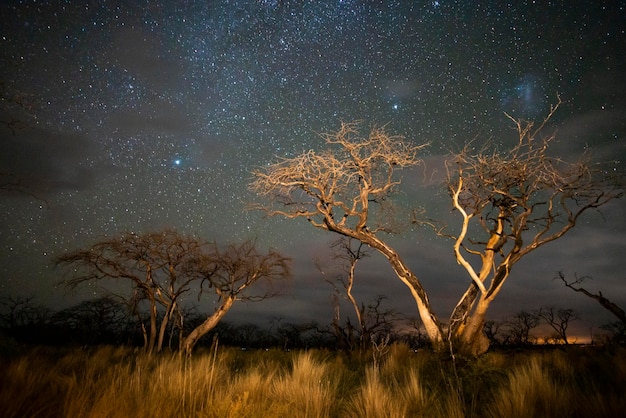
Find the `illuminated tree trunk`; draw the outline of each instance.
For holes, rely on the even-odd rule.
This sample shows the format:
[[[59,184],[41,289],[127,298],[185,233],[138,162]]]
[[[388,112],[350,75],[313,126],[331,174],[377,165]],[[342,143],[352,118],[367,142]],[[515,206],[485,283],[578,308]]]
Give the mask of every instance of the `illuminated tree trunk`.
[[[236,300],[235,295],[229,295],[224,298],[223,302],[213,314],[191,332],[185,339],[183,343],[183,349],[186,355],[190,355],[195,345],[201,337],[205,335],[215,327],[232,306]]]
[[[419,315],[424,327],[426,333],[433,347],[437,351],[442,351],[445,347],[443,334],[441,326],[436,315],[432,309],[426,292],[418,279],[415,275],[406,265],[395,250],[371,234],[363,232],[356,235],[356,238],[377,250],[387,258],[391,266],[398,277],[409,289],[416,303]]]
[[[457,350],[459,353],[471,356],[477,356],[486,352],[489,348],[490,342],[484,332],[484,326],[486,315],[490,302],[484,298],[481,297],[474,312],[469,316],[467,322],[463,328],[458,330],[461,332],[458,339],[461,344],[457,344]]]

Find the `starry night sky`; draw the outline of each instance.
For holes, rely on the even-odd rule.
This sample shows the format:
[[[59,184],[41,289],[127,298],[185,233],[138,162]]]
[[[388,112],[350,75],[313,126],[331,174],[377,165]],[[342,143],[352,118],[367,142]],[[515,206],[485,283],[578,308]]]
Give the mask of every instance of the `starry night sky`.
[[[192,0],[188,1],[3,1],[0,7],[0,77],[3,99],[1,120],[19,119],[25,126],[15,132],[0,125],[0,174],[20,179],[28,193],[3,193],[0,197],[0,288],[2,295],[35,295],[43,303],[63,307],[82,297],[98,296],[89,290],[69,295],[55,285],[60,273],[51,266],[53,257],[124,231],[149,231],[167,226],[223,243],[256,237],[262,248],[273,247],[293,258],[294,278],[283,297],[264,303],[235,306],[225,319],[245,322],[280,315],[292,321],[312,319],[331,322],[330,287],[322,281],[312,259],[329,257],[328,243],[336,237],[315,230],[301,220],[267,219],[245,207],[256,199],[247,189],[253,168],[324,145],[317,133],[337,130],[341,121],[363,120],[368,124],[388,124],[388,130],[416,143],[430,143],[423,156],[430,179],[424,180],[422,170],[406,170],[401,203],[426,207],[430,216],[457,223],[440,180],[443,157],[472,139],[507,146],[514,133],[504,111],[518,118],[543,118],[558,93],[565,102],[552,121],[558,132],[553,153],[573,160],[588,150],[597,160],[612,161],[619,172],[626,157],[626,1],[586,1],[370,1]],[[626,253],[625,201],[619,200],[597,213],[588,213],[576,230],[520,263],[493,308],[494,320],[523,309],[551,305],[575,308],[580,314],[582,331],[612,319],[599,305],[551,280],[558,270],[595,277],[588,290],[601,290],[624,308],[626,304],[626,277],[619,259]],[[423,281],[438,312],[445,318],[466,286],[467,277],[454,261],[450,243],[423,229],[411,229],[392,239]],[[361,266],[356,287],[357,298],[364,301],[377,294],[386,294],[396,309],[417,317],[413,301],[381,257],[371,256]],[[16,96],[27,105],[15,104]]]

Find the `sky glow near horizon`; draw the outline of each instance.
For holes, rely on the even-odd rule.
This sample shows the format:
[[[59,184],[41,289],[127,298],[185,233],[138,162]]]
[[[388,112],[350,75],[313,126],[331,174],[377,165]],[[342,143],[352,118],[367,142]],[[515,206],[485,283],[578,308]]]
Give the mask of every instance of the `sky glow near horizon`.
[[[426,207],[429,216],[458,224],[440,181],[445,155],[472,140],[505,148],[514,136],[504,112],[525,119],[543,118],[558,95],[565,101],[552,123],[558,131],[552,154],[574,160],[585,152],[621,171],[626,153],[626,17],[625,2],[524,2],[410,1],[217,1],[177,2],[4,2],[0,7],[0,75],[4,98],[19,94],[33,104],[28,110],[3,102],[2,116],[22,118],[27,126],[15,133],[1,129],[0,171],[22,177],[40,199],[24,194],[3,194],[0,199],[3,222],[0,229],[1,295],[35,295],[41,303],[60,307],[101,293],[90,288],[71,296],[55,286],[60,272],[50,265],[52,257],[128,230],[139,232],[169,227],[222,243],[256,237],[262,248],[273,247],[293,258],[294,278],[283,296],[273,301],[235,306],[225,319],[243,322],[282,316],[286,321],[332,321],[331,289],[315,268],[314,257],[329,259],[328,244],[337,237],[314,230],[302,220],[267,219],[245,207],[256,198],[247,190],[253,168],[323,146],[318,133],[337,129],[341,121],[363,120],[367,124],[387,125],[387,130],[417,144],[430,143],[423,156],[429,179],[423,180],[423,169],[403,171],[402,204]],[[626,278],[619,261],[626,252],[625,202],[619,199],[598,213],[588,213],[571,233],[520,262],[490,313],[494,319],[543,306],[571,307],[579,311],[581,332],[612,319],[599,305],[551,280],[557,271],[595,277],[587,286],[626,306]],[[425,229],[410,229],[390,239],[422,279],[437,312],[445,319],[467,285],[468,276],[454,262],[451,244]],[[355,292],[361,302],[385,293],[388,306],[417,317],[413,300],[382,258],[372,254],[358,269]]]

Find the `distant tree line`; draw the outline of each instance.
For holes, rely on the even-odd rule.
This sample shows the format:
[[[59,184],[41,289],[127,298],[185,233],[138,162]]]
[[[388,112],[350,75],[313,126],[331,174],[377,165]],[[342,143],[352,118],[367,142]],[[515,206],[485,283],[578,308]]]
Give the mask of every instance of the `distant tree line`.
[[[71,307],[57,311],[36,303],[33,297],[6,297],[0,300],[0,332],[5,336],[24,343],[58,345],[95,345],[108,344],[144,347],[143,323],[152,315],[149,310],[135,312],[121,299],[109,295],[94,299],[83,301]],[[223,320],[199,339],[197,346],[209,346],[216,337],[224,345],[255,349],[274,347],[286,350],[298,348],[325,348],[352,351],[362,348],[368,348],[369,344],[361,346],[353,342],[361,339],[361,331],[352,326],[348,318],[341,325],[334,320],[330,325],[317,322],[295,323],[279,318],[272,318],[265,327],[251,323],[236,324]],[[381,308],[384,296],[378,296],[368,307],[366,317],[377,318],[366,331],[368,336],[387,336],[392,341],[403,341],[417,347],[425,343],[416,328],[411,332],[399,332],[394,330],[398,316],[394,311]],[[176,322],[169,323],[164,334],[164,348],[174,351],[180,347],[181,337],[187,335],[206,319],[206,315],[194,307],[183,308],[185,319],[182,332]],[[160,324],[167,312],[160,308],[157,312],[157,320]]]
[[[368,306],[367,322],[374,321],[375,326],[362,331],[348,319],[340,323],[334,318],[327,324],[317,322],[295,323],[286,321],[282,318],[272,318],[265,327],[251,323],[237,324],[222,320],[209,332],[199,339],[197,346],[208,346],[217,338],[222,345],[251,349],[280,348],[286,350],[305,348],[323,348],[348,351],[365,350],[376,347],[382,339],[387,344],[402,341],[415,349],[429,347],[429,341],[420,329],[417,321],[411,321],[401,317],[397,312],[382,307],[384,296],[378,296]],[[143,347],[142,318],[131,312],[123,302],[111,296],[83,301],[71,307],[56,311],[36,303],[32,297],[6,297],[0,300],[0,333],[5,337],[24,343],[62,346],[123,345]],[[541,344],[576,344],[577,340],[568,334],[568,328],[578,317],[572,308],[543,307],[533,311],[521,311],[500,321],[486,321],[485,332],[494,347],[525,347]],[[185,309],[185,329],[182,335],[173,322],[166,330],[164,348],[170,351],[176,351],[180,345],[180,336],[190,332],[207,317],[192,307]],[[613,343],[626,344],[626,328],[620,323],[611,323],[601,327],[604,332],[598,334],[592,343],[598,344]],[[364,337],[370,338],[367,343],[360,343]],[[143,320],[149,316],[149,312],[143,312]],[[160,310],[159,319],[166,313]],[[538,328],[543,325],[543,331],[538,332]],[[553,331],[546,333],[545,328]]]
[[[232,324],[222,319],[236,301],[262,300],[279,294],[271,285],[274,280],[289,278],[288,259],[273,251],[261,253],[253,240],[221,247],[192,236],[186,236],[169,229],[140,234],[128,233],[104,239],[88,248],[69,252],[57,258],[55,263],[72,267],[62,283],[71,288],[88,283],[101,285],[105,296],[56,311],[35,303],[32,297],[0,297],[0,331],[6,336],[25,343],[63,345],[95,345],[106,344],[139,346],[149,353],[167,350],[191,353],[193,346],[210,344],[216,338],[224,345],[255,349],[274,347],[285,349],[321,347],[349,352],[364,351],[383,352],[390,343],[401,341],[414,348],[433,347],[421,320],[408,318],[389,306],[386,295],[378,295],[368,301],[359,301],[352,292],[357,262],[369,255],[363,242],[348,237],[337,240],[331,247],[334,257],[326,262],[317,261],[318,270],[333,290],[330,296],[333,313],[329,323],[293,323],[280,318],[270,319],[265,327],[254,324]],[[521,311],[501,321],[486,320],[482,331],[492,346],[501,347],[578,343],[569,333],[571,323],[579,318],[573,309],[548,306],[531,311]],[[603,326],[602,342],[626,343],[626,316],[622,309],[599,293],[594,294],[581,287],[584,277],[568,281],[561,271],[557,277],[568,287],[597,301],[620,321]]]

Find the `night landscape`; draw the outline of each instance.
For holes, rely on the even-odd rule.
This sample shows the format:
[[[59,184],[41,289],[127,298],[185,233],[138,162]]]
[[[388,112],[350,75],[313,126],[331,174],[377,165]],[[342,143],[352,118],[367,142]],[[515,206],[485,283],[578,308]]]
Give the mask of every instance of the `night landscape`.
[[[0,360],[5,371],[0,379],[0,412],[5,417],[192,417],[616,417],[626,408],[626,280],[619,260],[626,254],[626,207],[623,199],[626,149],[626,2],[619,2],[307,1],[252,0],[109,2],[5,2],[0,5],[0,211]]]

